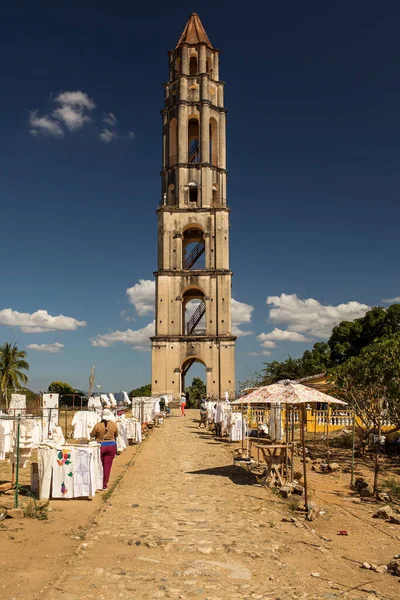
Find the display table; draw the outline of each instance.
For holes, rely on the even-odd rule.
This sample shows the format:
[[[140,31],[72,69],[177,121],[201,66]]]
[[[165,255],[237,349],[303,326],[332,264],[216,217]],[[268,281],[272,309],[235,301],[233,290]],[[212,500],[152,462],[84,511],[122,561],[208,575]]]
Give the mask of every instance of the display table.
[[[282,486],[286,483],[284,482],[285,474],[285,467],[287,463],[287,453],[290,448],[287,444],[254,444],[254,446],[262,456],[264,463],[266,467],[266,471],[263,477],[263,484],[269,486],[281,485]]]

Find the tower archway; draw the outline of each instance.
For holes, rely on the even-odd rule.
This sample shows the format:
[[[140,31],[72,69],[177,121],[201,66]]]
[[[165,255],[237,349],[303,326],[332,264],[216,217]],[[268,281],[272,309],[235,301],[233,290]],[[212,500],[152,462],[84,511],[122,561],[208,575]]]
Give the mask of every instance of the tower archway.
[[[202,398],[200,397],[207,394],[206,371],[206,365],[197,355],[187,357],[182,363],[181,368],[181,393],[186,393],[189,387],[192,387],[192,392],[191,405],[196,406]]]

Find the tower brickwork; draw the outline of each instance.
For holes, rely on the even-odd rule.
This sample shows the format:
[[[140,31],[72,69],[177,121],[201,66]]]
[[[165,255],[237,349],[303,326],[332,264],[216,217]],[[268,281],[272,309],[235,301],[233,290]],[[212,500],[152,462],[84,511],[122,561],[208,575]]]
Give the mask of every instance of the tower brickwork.
[[[162,195],[158,211],[158,268],[156,272],[156,299],[155,334],[152,338],[152,394],[171,393],[176,400],[185,386],[185,375],[194,361],[205,365],[207,392],[211,397],[222,398],[227,391],[232,398],[235,391],[235,367],[234,354],[236,337],[232,334],[231,311],[231,283],[232,273],[229,268],[229,211],[226,198],[227,173],[226,166],[226,110],[224,106],[224,84],[219,78],[219,51],[212,46],[198,16],[192,13],[175,49],[169,52],[169,81],[165,85],[165,105],[162,111],[163,128],[162,161]]]

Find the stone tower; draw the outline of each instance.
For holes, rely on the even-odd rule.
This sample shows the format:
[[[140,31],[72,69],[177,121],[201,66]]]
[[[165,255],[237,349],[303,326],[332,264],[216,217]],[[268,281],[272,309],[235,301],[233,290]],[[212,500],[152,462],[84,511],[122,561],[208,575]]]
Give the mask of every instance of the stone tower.
[[[162,162],[162,196],[158,211],[158,269],[156,273],[156,295],[155,334],[152,338],[152,394],[171,393],[176,400],[185,387],[185,375],[194,361],[205,365],[207,394],[215,398],[225,397],[227,391],[232,398],[235,391],[235,369],[234,354],[236,337],[231,334],[231,283],[232,273],[229,268],[229,212],[226,197],[227,178],[226,161],[226,110],[224,106],[224,83],[219,78],[219,51],[213,47],[197,14],[192,14],[174,50],[169,52],[169,81],[165,85],[165,105],[162,111],[163,129]]]

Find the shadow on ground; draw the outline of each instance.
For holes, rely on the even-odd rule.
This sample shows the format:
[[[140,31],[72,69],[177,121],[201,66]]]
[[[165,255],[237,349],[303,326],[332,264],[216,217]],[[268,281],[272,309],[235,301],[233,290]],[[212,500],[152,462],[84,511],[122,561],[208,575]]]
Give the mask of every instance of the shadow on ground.
[[[187,474],[200,475],[208,475],[213,476],[228,477],[231,481],[237,485],[253,485],[257,483],[256,476],[252,473],[247,471],[242,468],[235,465],[228,465],[221,467],[217,467],[187,472]]]

